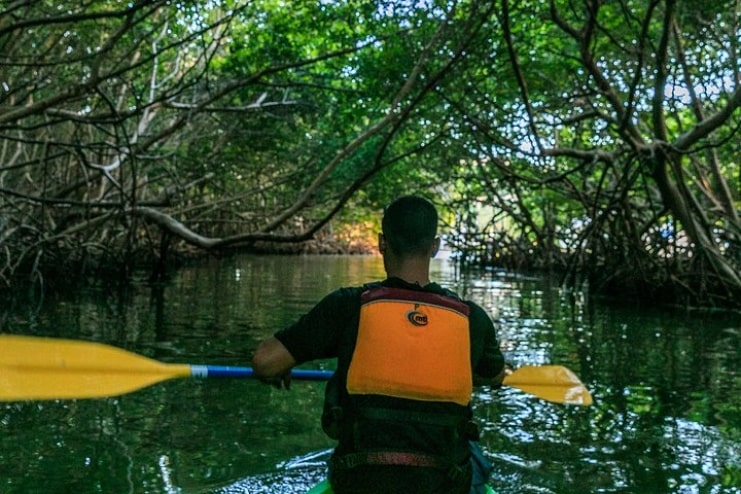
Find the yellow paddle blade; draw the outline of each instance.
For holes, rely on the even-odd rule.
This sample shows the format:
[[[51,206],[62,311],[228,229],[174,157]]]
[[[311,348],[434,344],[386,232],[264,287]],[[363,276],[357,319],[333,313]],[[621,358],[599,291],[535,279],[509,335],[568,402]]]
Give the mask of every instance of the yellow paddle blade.
[[[91,342],[9,335],[0,335],[0,401],[9,401],[109,397],[131,392],[164,380],[180,377],[190,377],[190,365],[166,364],[117,348]]]
[[[593,403],[591,394],[574,373],[567,368],[559,365],[544,365],[542,366],[522,366],[504,378],[503,385],[516,388],[545,400],[557,403],[589,406]]]

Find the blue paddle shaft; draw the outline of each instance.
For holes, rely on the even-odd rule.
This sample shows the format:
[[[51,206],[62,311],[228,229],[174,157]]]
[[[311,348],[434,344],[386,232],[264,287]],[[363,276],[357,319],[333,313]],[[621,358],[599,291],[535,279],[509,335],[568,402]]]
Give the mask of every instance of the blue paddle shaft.
[[[247,367],[229,366],[207,365],[191,365],[191,376],[197,378],[217,377],[234,378],[256,378],[253,368]],[[321,370],[293,369],[290,376],[295,380],[318,381],[328,381],[332,376],[334,371]]]

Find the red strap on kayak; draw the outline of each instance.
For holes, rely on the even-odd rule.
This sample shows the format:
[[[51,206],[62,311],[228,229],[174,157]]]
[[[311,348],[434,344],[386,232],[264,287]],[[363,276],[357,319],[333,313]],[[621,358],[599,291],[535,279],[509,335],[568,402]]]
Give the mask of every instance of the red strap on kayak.
[[[333,468],[348,469],[363,465],[387,465],[406,466],[425,467],[447,469],[451,467],[451,462],[438,456],[407,452],[364,452],[343,455],[338,457],[332,456],[331,463]]]

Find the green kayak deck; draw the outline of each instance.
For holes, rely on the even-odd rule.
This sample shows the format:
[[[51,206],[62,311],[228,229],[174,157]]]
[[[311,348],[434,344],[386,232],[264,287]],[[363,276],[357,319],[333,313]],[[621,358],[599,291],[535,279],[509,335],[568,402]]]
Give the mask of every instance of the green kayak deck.
[[[333,492],[331,487],[328,481],[324,480],[309,490],[307,494],[332,494]],[[487,486],[487,494],[497,494],[491,487]]]

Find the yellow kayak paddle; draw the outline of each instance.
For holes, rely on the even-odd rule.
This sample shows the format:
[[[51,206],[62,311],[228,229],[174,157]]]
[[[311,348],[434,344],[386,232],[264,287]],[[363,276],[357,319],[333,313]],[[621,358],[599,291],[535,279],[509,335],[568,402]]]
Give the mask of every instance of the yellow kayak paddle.
[[[236,377],[245,378],[256,377],[252,369],[247,367],[177,364],[164,363],[118,348],[95,342],[12,335],[0,335],[0,401],[14,401],[97,398],[121,395],[167,380],[177,378]],[[567,404],[591,405],[592,396],[575,374],[565,367],[554,365],[539,366],[523,366],[505,377],[503,384],[552,402]],[[291,374],[294,380],[325,381],[332,377],[333,371],[294,369]]]

